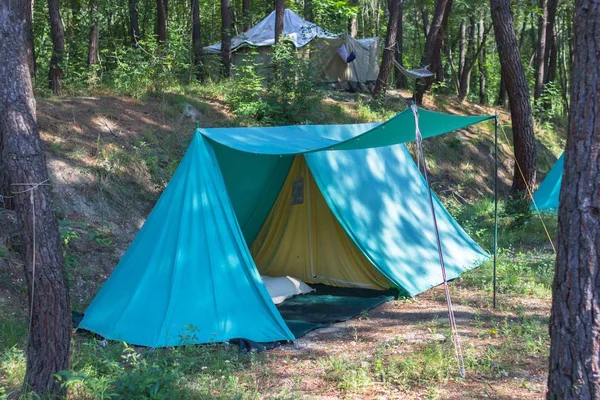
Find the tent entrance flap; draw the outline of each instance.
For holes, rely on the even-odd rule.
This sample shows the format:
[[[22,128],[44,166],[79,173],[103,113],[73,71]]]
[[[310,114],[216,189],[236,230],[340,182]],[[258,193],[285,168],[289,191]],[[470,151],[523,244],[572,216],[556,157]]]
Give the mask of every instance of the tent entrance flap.
[[[371,263],[358,248],[330,210],[307,166],[303,156],[296,156],[276,201],[250,249],[260,274],[271,276],[292,276],[309,283],[322,283],[332,286],[365,288],[381,290],[394,286]]]

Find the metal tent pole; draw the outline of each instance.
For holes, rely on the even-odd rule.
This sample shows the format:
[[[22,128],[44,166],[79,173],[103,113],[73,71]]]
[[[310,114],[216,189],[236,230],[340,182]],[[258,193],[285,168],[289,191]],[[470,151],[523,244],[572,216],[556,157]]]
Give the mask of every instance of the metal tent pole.
[[[498,115],[496,112],[495,117],[495,147],[494,156],[495,160],[494,175],[494,226],[493,259],[493,308],[496,308],[497,280],[497,250],[498,228],[498,126],[499,122],[498,119]]]

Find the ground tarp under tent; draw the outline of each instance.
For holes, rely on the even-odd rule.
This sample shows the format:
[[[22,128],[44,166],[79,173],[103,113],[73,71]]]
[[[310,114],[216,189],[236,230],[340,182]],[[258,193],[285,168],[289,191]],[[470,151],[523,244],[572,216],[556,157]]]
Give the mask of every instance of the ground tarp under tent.
[[[283,37],[289,39],[300,52],[299,56],[310,57],[313,65],[319,69],[315,77],[323,82],[333,82],[344,81],[365,83],[376,81],[379,69],[379,37],[356,39],[346,33],[336,34],[327,31],[315,24],[305,20],[291,10],[286,9],[284,13],[284,24]],[[271,47],[275,42],[274,34],[275,18],[274,10],[266,18],[250,29],[232,39],[232,63],[239,66],[245,63],[249,63],[262,65],[262,74],[268,74],[268,68],[271,62]],[[221,42],[202,48],[207,54],[221,54]]]
[[[558,212],[560,189],[562,181],[564,162],[564,154],[563,152],[533,195],[533,203],[530,208],[534,211],[537,210],[541,212],[552,213]]]
[[[154,347],[245,339],[257,342],[294,340],[295,336],[277,308],[287,306],[285,301],[276,308],[260,275],[274,277],[293,276],[311,285],[379,291],[385,296],[385,291],[394,288],[407,295],[414,296],[443,282],[426,183],[403,143],[415,140],[416,119],[410,108],[383,123],[339,125],[198,129],[177,170],[128,250],[86,311],[80,327],[110,339]],[[448,279],[453,279],[489,257],[464,231],[434,196],[434,204]],[[456,116],[419,109],[420,130],[424,138],[438,135],[489,119],[494,116]],[[326,323],[320,318],[305,321],[311,324]],[[318,288],[316,292],[300,296],[323,295]],[[341,312],[349,315],[357,311],[346,309]],[[296,333],[305,328],[295,326]]]

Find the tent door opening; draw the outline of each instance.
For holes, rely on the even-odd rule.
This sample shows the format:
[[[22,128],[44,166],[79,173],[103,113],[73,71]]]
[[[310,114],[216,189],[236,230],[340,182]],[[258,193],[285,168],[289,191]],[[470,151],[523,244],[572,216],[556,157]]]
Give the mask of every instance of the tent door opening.
[[[261,275],[274,276],[292,276],[305,282],[340,287],[349,287],[385,290],[393,285],[380,273],[357,247],[333,214],[317,185],[303,156],[296,156],[289,171],[281,190],[268,216],[250,248],[255,263]]]

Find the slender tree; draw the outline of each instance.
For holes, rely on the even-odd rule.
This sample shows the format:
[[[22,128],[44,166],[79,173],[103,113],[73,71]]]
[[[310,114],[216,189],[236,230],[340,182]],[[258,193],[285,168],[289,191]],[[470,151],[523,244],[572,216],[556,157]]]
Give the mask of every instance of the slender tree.
[[[90,9],[91,23],[89,35],[88,50],[88,58],[87,63],[88,69],[99,62],[99,32],[97,10],[98,4],[98,0],[90,0]]]
[[[131,43],[133,46],[137,46],[139,41],[141,37],[139,25],[139,13],[138,9],[137,0],[128,0],[129,8],[129,31]]]
[[[538,18],[538,36],[536,53],[535,64],[535,76],[534,99],[536,100],[540,98],[543,92],[544,85],[546,58],[546,43],[547,33],[548,11],[548,0],[540,0],[540,8],[541,12]]]
[[[251,4],[250,0],[242,0],[242,16],[243,20],[242,29],[244,32],[248,30],[252,27],[251,8]]]
[[[196,71],[196,76],[198,80],[202,82],[205,78],[205,74],[203,66],[203,56],[201,36],[201,24],[200,15],[199,0],[191,0],[192,16],[192,43],[194,58],[194,64]]]
[[[574,57],[572,69],[571,103],[558,217],[558,242],[550,327],[551,340],[547,400],[600,399],[600,278],[600,151],[600,71],[600,0],[577,0],[574,21]]]
[[[472,15],[469,19],[468,36],[468,41],[465,46],[466,52],[464,62],[459,79],[458,101],[463,102],[469,94],[470,88],[470,84],[471,74],[477,58],[477,54],[475,54],[475,19]]]
[[[280,39],[283,34],[284,30],[284,26],[285,4],[285,0],[275,0],[275,32],[274,30],[275,43],[277,43]]]
[[[48,0],[49,15],[50,23],[50,32],[53,45],[49,68],[49,86],[53,93],[59,95],[62,90],[62,85],[63,73],[62,66],[64,55],[64,28],[60,11],[60,0]]]
[[[403,43],[404,45],[403,36],[403,24],[404,4],[404,0],[399,0],[399,8],[397,24],[397,30],[396,37],[397,47],[394,55],[396,62],[403,66]],[[397,72],[395,75],[396,88],[401,89],[406,89],[408,86],[407,78],[401,73]]]
[[[501,64],[503,82],[508,96],[512,122],[514,152],[516,161],[511,192],[514,197],[527,195],[527,188],[533,188],[536,176],[536,152],[531,105],[529,97],[529,91],[518,49],[518,45],[513,23],[513,16],[510,6],[509,0],[490,0],[492,20]]]
[[[479,77],[479,103],[483,105],[487,103],[486,80],[487,69],[486,64],[486,57],[487,59],[486,49],[487,33],[484,26],[484,19],[482,15],[479,21],[478,30],[480,45],[482,45],[481,51],[478,59]]]
[[[389,3],[390,10],[385,43],[381,65],[373,93],[374,97],[377,97],[383,94],[388,84],[389,77],[393,67],[393,59],[396,46],[397,24],[398,24],[400,4],[400,0],[390,0]]]
[[[27,350],[27,367],[25,375],[25,387],[32,390],[42,398],[55,398],[63,395],[63,390],[54,375],[59,371],[68,369],[71,333],[71,317],[68,292],[63,274],[63,258],[57,220],[52,209],[51,191],[48,185],[34,186],[48,181],[46,162],[40,139],[28,62],[27,43],[27,0],[10,1],[0,1],[0,92],[0,128],[1,154],[4,170],[13,186],[13,201],[22,233],[25,279],[28,290],[30,317],[30,326]]]
[[[358,13],[354,13],[348,20],[348,25],[347,30],[351,37],[356,37],[358,33]],[[349,0],[349,4],[358,8],[359,4],[358,0]]]
[[[314,17],[313,4],[312,0],[305,0],[304,2],[303,13],[304,19],[308,21],[314,22]]]
[[[221,0],[221,49],[222,69],[222,73],[225,77],[229,77],[231,74],[231,25],[230,4],[229,0]]]
[[[421,66],[430,65],[432,71],[437,71],[441,66],[441,51],[443,35],[444,22],[447,21],[452,5],[452,0],[437,0],[435,11],[428,33],[425,44],[424,54],[421,60]],[[432,86],[432,78],[422,79],[417,81],[415,99],[417,105],[422,103],[424,93]]]
[[[166,43],[168,39],[168,0],[156,0],[157,8],[156,26],[155,31],[159,43]]]
[[[36,68],[35,42],[34,38],[33,25],[33,10],[34,2],[35,1],[31,0],[27,2],[26,16],[27,20],[27,43],[28,63],[31,76],[33,81],[35,76]]]

